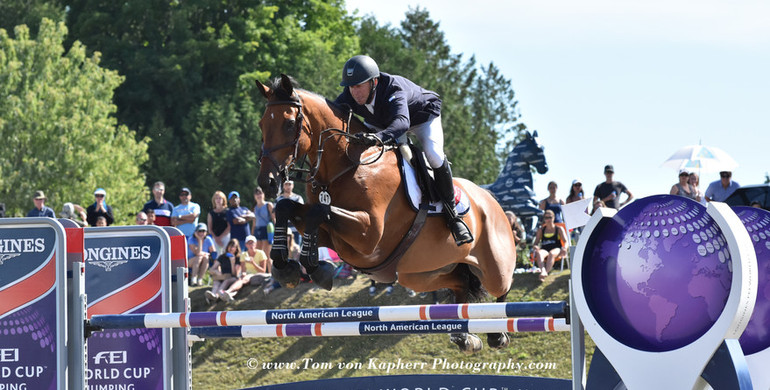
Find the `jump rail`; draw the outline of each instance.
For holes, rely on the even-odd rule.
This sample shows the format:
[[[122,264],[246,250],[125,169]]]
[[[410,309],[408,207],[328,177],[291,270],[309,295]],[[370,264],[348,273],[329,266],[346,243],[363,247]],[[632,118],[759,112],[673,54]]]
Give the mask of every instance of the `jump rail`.
[[[552,301],[548,302],[518,302],[396,306],[266,310],[257,310],[146,314],[94,315],[88,322],[87,327],[89,331],[124,328],[182,328],[187,327],[289,324],[305,324],[313,322],[336,323],[356,321],[414,321],[468,319],[493,319],[544,316],[563,318],[569,318],[569,305],[563,301]]]
[[[291,324],[196,327],[190,329],[191,335],[201,338],[252,338],[297,337],[348,336],[381,335],[429,334],[438,333],[474,333],[523,332],[543,332],[570,331],[569,326],[564,318],[511,318],[505,319],[434,320],[414,321],[367,322],[313,323],[299,324]]]

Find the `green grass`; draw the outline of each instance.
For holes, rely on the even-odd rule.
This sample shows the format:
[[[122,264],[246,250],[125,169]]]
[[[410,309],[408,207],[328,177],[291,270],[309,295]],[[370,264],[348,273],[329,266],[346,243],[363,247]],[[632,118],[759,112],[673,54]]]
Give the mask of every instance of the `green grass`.
[[[465,355],[443,334],[436,335],[321,337],[211,340],[197,343],[192,347],[193,389],[229,389],[317,379],[360,376],[412,374],[472,374],[536,376],[562,378],[571,378],[570,343],[568,332],[512,334],[511,346],[501,350],[492,350],[485,344],[483,351],[471,356]],[[207,305],[203,295],[205,288],[195,288],[190,291],[193,311],[373,306],[431,304],[431,297],[409,297],[405,289],[397,285],[393,294],[386,297],[383,286],[378,286],[378,294],[371,298],[368,293],[369,279],[360,275],[356,280],[337,280],[332,291],[316,289],[312,284],[304,284],[295,289],[279,289],[266,296],[260,289],[245,287],[231,304]],[[543,283],[539,283],[535,274],[517,274],[507,301],[528,301],[567,300],[569,271],[560,272],[556,271]],[[514,363],[537,366],[523,370],[498,370],[480,365],[498,362],[505,363],[509,360]],[[442,304],[451,302],[448,293],[441,292],[440,297]],[[388,372],[387,364],[397,364],[399,360],[404,365]],[[586,350],[593,350],[593,344]]]

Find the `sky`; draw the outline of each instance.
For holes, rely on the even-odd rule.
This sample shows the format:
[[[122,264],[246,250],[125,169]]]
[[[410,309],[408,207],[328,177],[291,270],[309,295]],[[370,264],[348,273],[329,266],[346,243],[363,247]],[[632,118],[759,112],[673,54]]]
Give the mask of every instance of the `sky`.
[[[559,186],[557,196],[566,199],[572,179],[580,178],[588,196],[604,178],[604,165],[614,164],[615,179],[624,183],[636,198],[668,192],[677,181],[678,171],[660,165],[680,147],[699,144],[720,147],[740,165],[733,170],[733,179],[743,185],[763,183],[770,168],[770,120],[770,1],[663,0],[627,1],[607,0],[518,0],[514,1],[420,0],[345,0],[349,11],[374,16],[382,24],[400,25],[408,8],[422,7],[438,22],[453,53],[476,57],[478,64],[494,63],[512,83],[522,120],[530,131],[537,130],[550,170],[544,175],[535,175],[534,188],[539,200],[548,196],[547,183],[554,180]],[[704,192],[709,182],[719,179],[717,172],[701,172],[700,188]]]

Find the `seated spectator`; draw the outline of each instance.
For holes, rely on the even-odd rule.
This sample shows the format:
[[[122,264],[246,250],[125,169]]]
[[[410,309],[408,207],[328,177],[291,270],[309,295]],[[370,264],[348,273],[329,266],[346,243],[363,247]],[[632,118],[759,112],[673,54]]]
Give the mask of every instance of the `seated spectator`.
[[[201,285],[205,274],[208,269],[212,258],[216,257],[216,249],[213,240],[206,234],[208,233],[206,224],[199,223],[196,228],[193,235],[187,239],[188,247],[188,263],[190,267],[190,275],[189,286],[197,286]]]
[[[247,250],[241,253],[240,262],[242,271],[238,276],[236,281],[225,290],[219,294],[219,298],[227,302],[232,301],[239,290],[245,285],[258,286],[271,279],[270,269],[271,265],[270,260],[263,250],[257,249],[257,240],[255,236],[249,235],[246,239],[246,246]]]
[[[240,242],[236,239],[231,239],[226,246],[225,253],[219,256],[208,269],[208,271],[212,278],[212,286],[211,290],[205,292],[207,302],[218,301],[220,294],[237,280],[237,276],[240,272]]]
[[[34,192],[33,198],[34,208],[28,212],[27,217],[45,217],[56,218],[54,210],[49,207],[45,206],[45,202],[47,199],[43,191],[38,190]]]
[[[518,248],[520,245],[520,243],[524,241],[526,237],[525,229],[520,225],[516,216],[514,212],[510,211],[506,211],[505,213],[508,218],[509,224],[513,232],[515,244]]]
[[[87,217],[87,222],[91,225],[96,225],[98,217],[104,217],[107,225],[111,225],[114,221],[112,206],[107,205],[105,200],[106,198],[106,191],[102,188],[97,188],[94,193],[95,202],[86,209]]]
[[[82,227],[88,226],[86,214],[86,210],[81,206],[70,202],[66,202],[63,206],[62,211],[60,214],[60,218],[65,218],[71,220],[77,224]]]
[[[105,216],[100,216],[96,218],[95,226],[98,227],[104,227],[108,226],[107,220]]]
[[[533,243],[533,250],[535,253],[536,264],[540,269],[540,282],[544,281],[556,261],[561,259],[566,256],[567,250],[568,236],[562,227],[554,224],[554,213],[550,210],[545,210],[543,218],[543,226],[537,231],[535,239]]]
[[[141,211],[137,213],[136,218],[136,225],[146,225],[150,224],[148,220],[148,217],[146,213],[142,211]]]

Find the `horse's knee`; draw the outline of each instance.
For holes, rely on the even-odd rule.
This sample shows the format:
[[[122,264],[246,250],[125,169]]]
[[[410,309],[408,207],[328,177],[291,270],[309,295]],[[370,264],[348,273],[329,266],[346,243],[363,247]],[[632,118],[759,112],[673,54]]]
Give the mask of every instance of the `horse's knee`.
[[[277,218],[288,219],[291,217],[298,203],[290,199],[282,199],[275,204],[274,211]]]
[[[316,204],[310,208],[305,216],[306,231],[314,232],[321,224],[330,220],[330,206],[321,204]]]

